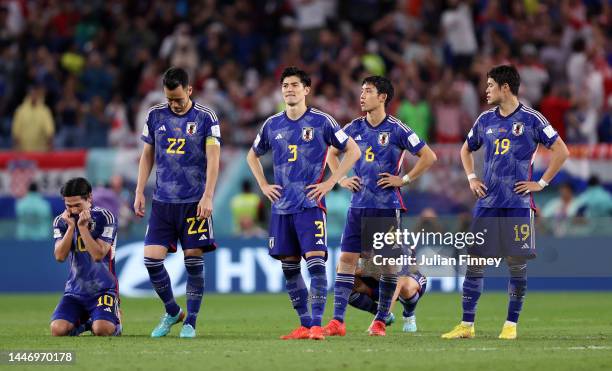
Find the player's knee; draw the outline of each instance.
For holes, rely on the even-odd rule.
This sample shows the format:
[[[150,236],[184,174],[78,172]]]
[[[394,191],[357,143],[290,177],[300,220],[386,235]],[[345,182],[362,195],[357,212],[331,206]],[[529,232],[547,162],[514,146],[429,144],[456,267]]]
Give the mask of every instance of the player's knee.
[[[115,328],[116,328],[115,324],[112,323],[108,321],[94,321],[92,327],[92,331],[95,336],[112,336],[115,332]]]
[[[63,321],[53,321],[50,325],[50,329],[52,337],[53,336],[68,336],[73,327],[69,322]]]
[[[190,249],[184,250],[184,256],[187,257],[194,257],[192,256],[198,257],[203,256],[203,250],[198,248],[194,248],[196,249]]]
[[[314,256],[318,256],[325,257],[326,253],[326,251],[310,251],[305,254],[306,259],[307,258],[314,257]]]
[[[419,287],[418,283],[414,280],[407,277],[401,277],[397,283],[401,285],[400,294],[403,298],[410,298],[416,294],[419,288]]]
[[[338,273],[354,274],[359,258],[359,254],[345,253],[341,253],[338,264]]]

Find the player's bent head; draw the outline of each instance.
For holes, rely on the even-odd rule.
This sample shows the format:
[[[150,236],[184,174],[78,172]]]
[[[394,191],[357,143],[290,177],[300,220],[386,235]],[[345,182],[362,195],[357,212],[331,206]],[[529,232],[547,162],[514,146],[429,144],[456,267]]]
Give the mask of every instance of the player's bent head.
[[[67,209],[71,214],[75,215],[86,209],[91,208],[92,190],[92,186],[85,178],[77,177],[69,180],[65,183],[60,192],[63,197]]]
[[[392,83],[387,78],[380,76],[370,76],[363,79],[360,100],[362,111],[368,112],[382,104],[386,107],[393,98],[394,94],[394,89]]]
[[[515,96],[519,96],[518,95],[520,84],[520,76],[516,68],[512,65],[500,65],[492,68],[487,74],[487,79],[492,79],[495,84],[497,84],[500,90],[508,89],[509,93]]]
[[[283,98],[288,106],[294,106],[305,100],[305,96],[309,94],[311,85],[311,80],[306,72],[296,67],[292,66],[284,69],[281,75],[280,81]]]
[[[178,114],[184,113],[189,104],[189,98],[192,93],[192,88],[189,84],[189,75],[185,69],[178,67],[171,67],[164,73],[163,82],[164,91],[170,107],[172,111]]]

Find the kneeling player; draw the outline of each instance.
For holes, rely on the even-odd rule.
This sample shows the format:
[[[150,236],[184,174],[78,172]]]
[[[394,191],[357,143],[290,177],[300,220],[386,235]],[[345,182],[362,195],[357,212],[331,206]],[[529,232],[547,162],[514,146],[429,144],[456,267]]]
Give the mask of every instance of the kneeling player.
[[[416,332],[417,330],[415,311],[418,302],[425,294],[427,282],[427,278],[417,271],[413,273],[408,273],[404,275],[400,273],[390,309],[389,314],[385,321],[387,326],[391,325],[395,320],[392,310],[396,300],[399,300],[403,306],[403,318],[404,322],[403,329],[404,332]],[[358,268],[355,273],[355,282],[353,290],[349,298],[349,304],[355,308],[369,312],[375,315],[377,314],[379,293],[379,280],[374,276],[366,275],[362,269]]]
[[[62,336],[77,335],[85,330],[88,319],[91,319],[91,332],[97,336],[121,335],[121,328],[118,309],[119,300],[117,280],[114,271],[114,256],[117,225],[113,214],[104,208],[92,207],[92,187],[85,178],[75,178],[68,181],[63,187],[61,191],[67,209],[54,219],[53,228],[55,243],[54,253],[56,260],[62,262],[70,255],[70,273],[65,288],[64,294],[53,314],[50,327],[52,336]]]

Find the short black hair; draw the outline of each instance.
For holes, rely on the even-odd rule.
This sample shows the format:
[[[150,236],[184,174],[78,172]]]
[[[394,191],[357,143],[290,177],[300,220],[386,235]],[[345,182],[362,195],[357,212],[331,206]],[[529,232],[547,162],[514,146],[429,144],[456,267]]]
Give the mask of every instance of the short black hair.
[[[31,182],[28,188],[28,191],[31,192],[38,192],[39,186],[38,188],[38,184],[34,181],[32,182]]]
[[[247,180],[244,180],[242,183],[242,192],[245,193],[251,193],[252,187],[251,182]]]
[[[281,75],[280,82],[282,84],[285,78],[292,76],[297,76],[305,87],[310,87],[311,85],[311,79],[308,74],[304,71],[295,66],[291,66],[284,69]]]
[[[79,196],[86,199],[91,195],[92,191],[92,187],[90,183],[86,179],[82,177],[77,177],[69,180],[65,183],[60,192],[63,197],[68,197]]]
[[[176,89],[179,85],[186,89],[189,84],[189,76],[185,69],[178,67],[171,67],[164,73],[163,80],[163,85],[167,88],[171,90]]]
[[[520,76],[516,68],[512,65],[500,65],[492,68],[487,74],[487,78],[493,79],[501,88],[504,84],[508,84],[510,90],[513,95],[518,96],[519,89],[520,85]]]
[[[594,175],[590,176],[587,183],[588,187],[600,186],[601,182],[599,178],[597,175]]]
[[[378,94],[386,94],[387,96],[385,102],[385,106],[387,106],[394,96],[394,88],[391,82],[387,78],[380,76],[368,76],[363,80],[362,85],[366,84],[370,84],[376,87]]]

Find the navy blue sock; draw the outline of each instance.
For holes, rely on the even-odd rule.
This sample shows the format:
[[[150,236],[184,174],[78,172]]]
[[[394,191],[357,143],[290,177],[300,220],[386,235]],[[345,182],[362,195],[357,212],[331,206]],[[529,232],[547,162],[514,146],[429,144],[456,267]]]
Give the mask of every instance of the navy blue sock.
[[[354,284],[354,280],[355,278],[354,274],[337,273],[336,278],[334,289],[334,319],[344,323],[344,319],[347,306]]]
[[[311,316],[308,309],[308,292],[305,283],[301,274],[300,262],[282,262],[282,268],[286,281],[286,288],[292,304],[300,319],[301,326],[310,328],[311,324]]]
[[[187,256],[184,260],[187,273],[186,295],[187,307],[187,316],[184,323],[189,324],[195,328],[196,324],[197,316],[199,312],[202,300],[204,289],[204,260],[202,256]]]
[[[403,306],[403,317],[409,317],[413,316],[418,302],[420,298],[420,295],[418,291],[413,295],[413,296],[408,299],[405,299],[400,296],[399,299]]]
[[[151,284],[158,295],[163,302],[167,313],[172,316],[176,316],[179,313],[180,309],[175,300],[173,295],[170,278],[164,266],[163,259],[154,259],[145,257],[144,262],[149,274]]]
[[[325,261],[323,257],[319,256],[306,257],[306,263],[311,276],[310,291],[310,298],[312,318],[311,326],[321,326],[322,318],[325,308],[327,296],[327,281],[325,265]]]
[[[462,321],[467,322],[474,322],[477,304],[483,290],[484,272],[484,267],[480,266],[468,266],[465,279],[463,285],[463,299],[462,297],[463,314]]]
[[[366,311],[373,314],[377,313],[378,304],[369,296],[363,293],[357,292],[352,292],[349,298],[349,304],[354,307],[361,310]]]
[[[378,308],[375,320],[384,322],[388,316],[393,296],[397,286],[397,274],[384,274],[380,276],[379,287],[379,295]]]
[[[519,316],[522,309],[524,299],[527,286],[526,271],[526,264],[518,264],[516,265],[510,265],[510,269],[511,277],[509,281],[508,288],[509,299],[508,308],[507,320],[516,323],[518,322]]]

